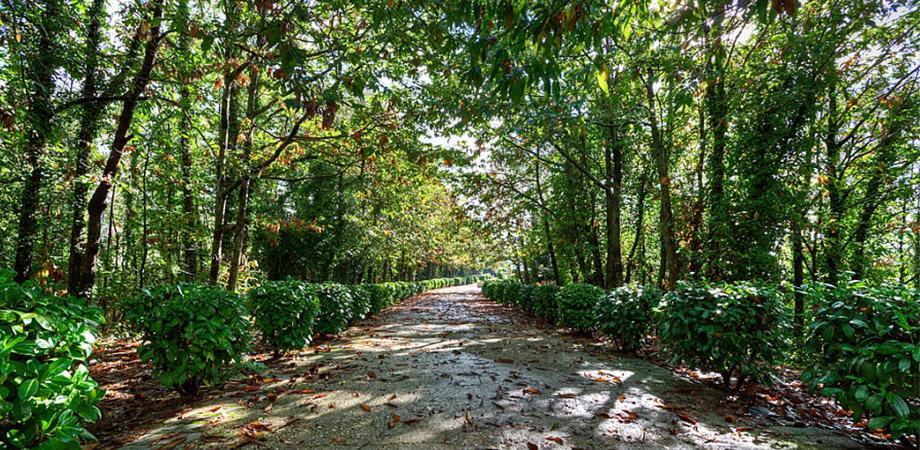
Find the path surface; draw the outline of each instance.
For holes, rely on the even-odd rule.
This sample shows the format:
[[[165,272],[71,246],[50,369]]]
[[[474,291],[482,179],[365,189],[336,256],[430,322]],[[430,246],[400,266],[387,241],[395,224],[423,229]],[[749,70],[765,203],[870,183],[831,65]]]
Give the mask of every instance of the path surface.
[[[749,429],[744,418],[726,417],[737,413],[723,394],[695,380],[682,378],[646,360],[614,354],[588,339],[571,336],[541,324],[513,310],[485,301],[473,285],[436,290],[409,300],[348,331],[340,338],[292,357],[251,385],[240,385],[237,394],[206,401],[165,422],[127,448],[263,448],[466,449],[507,448],[533,449],[678,448],[859,448],[857,443],[823,429],[774,426]]]

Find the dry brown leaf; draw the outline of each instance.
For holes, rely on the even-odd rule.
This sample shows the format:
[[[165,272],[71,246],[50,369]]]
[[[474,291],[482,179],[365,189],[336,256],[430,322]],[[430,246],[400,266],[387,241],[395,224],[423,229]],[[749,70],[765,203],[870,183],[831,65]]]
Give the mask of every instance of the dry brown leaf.
[[[561,445],[565,443],[564,442],[563,438],[554,436],[546,436],[545,439]]]
[[[367,404],[366,403],[360,405],[361,409],[369,413],[372,411],[371,407]]]
[[[534,387],[528,387],[522,390],[524,391],[522,392],[533,395],[537,395],[541,394],[541,392],[538,388]]]

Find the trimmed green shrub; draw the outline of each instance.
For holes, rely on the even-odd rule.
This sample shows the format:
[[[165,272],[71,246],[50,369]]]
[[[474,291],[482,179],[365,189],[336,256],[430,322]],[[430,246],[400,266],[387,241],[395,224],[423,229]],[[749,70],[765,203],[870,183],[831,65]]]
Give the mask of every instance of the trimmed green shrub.
[[[505,305],[516,305],[521,303],[523,284],[515,280],[505,279],[500,280],[492,280],[485,283],[482,289],[483,294],[489,299]]]
[[[360,320],[365,318],[371,310],[373,298],[372,299],[373,293],[366,285],[352,285],[350,288],[350,292],[352,299],[352,320]]]
[[[314,326],[320,307],[318,297],[314,286],[303,282],[292,280],[268,281],[249,292],[248,299],[250,310],[256,326],[260,330],[264,342],[272,347],[277,358],[281,352],[305,348],[311,342],[314,330]]]
[[[202,284],[179,284],[158,287],[144,292],[130,301],[126,317],[142,335],[143,344],[137,349],[141,359],[152,364],[157,377],[164,386],[173,388],[184,395],[196,395],[202,385],[214,384],[223,380],[229,364],[239,363],[250,345],[249,323],[245,318],[247,312],[243,301],[238,296],[218,287]]]
[[[518,290],[518,295],[515,300],[515,304],[520,308],[525,311],[529,313],[533,313],[533,295],[537,286],[535,285],[522,284]]]
[[[654,288],[634,287],[621,287],[611,291],[596,304],[595,314],[598,331],[608,336],[621,351],[634,351],[640,347],[646,337],[652,330],[654,326],[654,317],[653,310],[660,302],[662,294],[660,290]]]
[[[813,390],[823,385],[823,394],[834,396],[843,407],[853,411],[857,420],[865,416],[871,417],[869,428],[887,430],[895,440],[904,435],[913,435],[920,440],[920,291],[900,286],[869,287],[860,282],[841,286],[813,285],[804,289],[806,296],[816,304],[821,304],[811,325],[806,351],[815,356],[815,361],[809,369],[803,372],[803,377]]]
[[[316,325],[316,332],[320,334],[336,334],[340,333],[346,329],[353,316],[353,307],[352,296],[350,290],[347,286],[336,283],[315,284],[320,303],[320,313]]]
[[[783,297],[775,286],[755,285],[743,283],[729,284],[681,283],[676,290],[666,295],[659,310],[659,338],[664,349],[672,355],[671,364],[679,362],[700,370],[720,373],[725,388],[737,392],[749,380],[768,384],[772,382],[773,367],[782,359],[788,347],[786,329],[788,319],[783,306]]]
[[[557,317],[560,323],[564,325],[580,331],[591,331],[595,326],[594,314],[595,306],[604,296],[604,291],[596,286],[585,284],[570,284],[561,288],[557,297]]]
[[[81,449],[80,441],[94,439],[83,427],[84,422],[94,422],[100,418],[100,411],[95,405],[103,395],[97,384],[89,375],[86,364],[95,341],[94,332],[104,318],[101,309],[88,305],[83,299],[54,297],[46,294],[30,282],[21,286],[13,281],[14,272],[0,269],[0,372],[0,448],[44,448]]]
[[[555,285],[539,285],[534,287],[531,297],[532,308],[535,315],[542,317],[552,322],[555,320],[557,309],[558,311],[557,298],[560,288]]]
[[[364,285],[368,292],[370,301],[369,315],[374,315],[378,313],[383,309],[391,305],[393,302],[394,297],[393,292],[386,284],[366,284]]]

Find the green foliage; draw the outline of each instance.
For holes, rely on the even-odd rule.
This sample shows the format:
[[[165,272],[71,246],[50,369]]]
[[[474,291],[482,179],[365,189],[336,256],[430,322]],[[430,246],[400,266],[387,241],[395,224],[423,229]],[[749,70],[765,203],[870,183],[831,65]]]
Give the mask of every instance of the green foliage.
[[[532,308],[535,315],[546,319],[554,322],[558,308],[557,300],[560,289],[557,285],[539,285],[534,287],[531,297]]]
[[[352,320],[357,320],[364,319],[369,313],[372,307],[373,293],[366,285],[350,285],[350,292],[352,299]]]
[[[775,286],[744,284],[711,284],[701,283],[681,283],[676,290],[666,295],[659,310],[659,337],[663,348],[672,355],[671,363],[679,362],[700,370],[717,372],[721,375],[726,388],[737,391],[749,380],[765,383],[771,383],[773,367],[783,358],[788,346],[786,333],[787,317],[783,305],[783,297]]]
[[[509,279],[499,279],[485,282],[482,289],[483,294],[489,299],[505,305],[520,305],[522,301],[522,290],[525,286],[518,281]]]
[[[635,287],[621,287],[611,291],[607,296],[597,303],[595,313],[598,331],[606,335],[623,351],[633,351],[639,348],[645,339],[654,327],[654,310],[660,302],[662,295],[661,291],[655,288]]]
[[[336,283],[324,283],[315,286],[320,302],[320,313],[316,325],[316,332],[320,334],[338,334],[345,330],[354,316],[353,303],[353,298],[349,288],[344,285]]]
[[[3,269],[0,273],[0,392],[0,448],[19,448],[80,449],[80,441],[93,438],[83,427],[84,423],[99,420],[100,412],[96,405],[103,395],[85,367],[95,341],[94,333],[102,318],[102,311],[77,298],[60,298],[48,295],[31,283],[21,286],[13,281],[13,272]]]
[[[802,375],[813,390],[823,385],[823,394],[834,396],[843,407],[853,411],[855,419],[870,416],[869,428],[888,430],[894,439],[906,434],[920,437],[920,291],[896,285],[873,287],[858,282],[839,286],[816,284],[804,289],[806,296],[821,304],[811,325],[806,350],[817,358]]]
[[[585,284],[570,284],[561,288],[557,297],[557,316],[559,323],[580,331],[589,331],[595,328],[595,320],[594,313],[596,304],[604,297],[604,291],[596,286]]]
[[[516,306],[529,313],[533,314],[534,312],[533,296],[537,287],[537,285],[525,284],[520,286],[517,293],[517,297],[514,302]]]
[[[147,290],[130,302],[126,317],[142,335],[143,343],[137,351],[141,359],[152,364],[157,377],[164,386],[171,387],[184,395],[197,395],[201,385],[218,383],[224,379],[229,363],[239,363],[250,345],[249,323],[245,318],[247,311],[243,302],[237,295],[230,293],[219,287],[202,284],[184,284],[162,286]]]
[[[382,283],[380,284],[366,284],[365,287],[367,288],[370,298],[370,307],[369,314],[372,315],[379,313],[383,309],[395,303],[395,291],[387,285]]]
[[[248,301],[252,317],[257,328],[261,331],[262,339],[275,350],[276,355],[284,351],[300,349],[306,347],[312,340],[315,322],[320,309],[319,300],[314,286],[300,281],[286,280],[284,281],[267,281],[248,293]]]

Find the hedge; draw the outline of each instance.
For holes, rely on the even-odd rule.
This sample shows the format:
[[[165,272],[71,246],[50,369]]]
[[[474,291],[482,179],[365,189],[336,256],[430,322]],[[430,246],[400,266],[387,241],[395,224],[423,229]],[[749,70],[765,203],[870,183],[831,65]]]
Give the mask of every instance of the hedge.
[[[84,300],[70,297],[61,298],[46,294],[42,289],[30,282],[20,285],[13,281],[14,272],[0,269],[0,424],[0,448],[52,448],[81,449],[81,440],[89,440],[93,438],[84,428],[84,423],[99,420],[100,412],[95,405],[103,396],[97,384],[89,375],[86,365],[95,341],[95,332],[103,317],[101,309],[88,305]]]
[[[612,290],[596,304],[595,309],[596,327],[598,331],[610,337],[611,341],[622,351],[633,351],[639,348],[654,329],[655,325],[654,309],[658,307],[662,297],[662,292],[656,288],[630,287],[621,287]]]
[[[164,386],[173,388],[182,394],[192,396],[197,395],[201,386],[218,383],[225,379],[227,366],[240,362],[249,348],[250,334],[250,323],[246,320],[247,308],[242,298],[219,287],[205,284],[181,283],[177,285],[167,285],[145,290],[127,304],[126,318],[142,336],[142,345],[137,349],[140,359],[153,365],[154,373]]]
[[[679,362],[696,369],[719,373],[722,377],[724,386],[729,390],[738,391],[750,380],[768,384],[772,381],[774,368],[784,357],[788,349],[788,319],[784,306],[784,298],[776,286],[745,283],[729,284],[696,283],[680,283],[678,288],[665,296],[659,311],[659,340],[663,349],[671,355],[671,363]]]
[[[885,430],[895,439],[908,434],[920,440],[920,291],[902,286],[890,285],[871,287],[859,282],[836,286],[815,284],[804,288],[803,292],[812,303],[821,304],[810,326],[810,334],[805,350],[816,357],[810,367],[802,375],[813,391],[823,385],[822,393],[834,397],[845,408],[853,411],[856,420],[869,416],[868,428]]]

